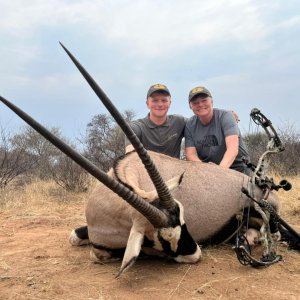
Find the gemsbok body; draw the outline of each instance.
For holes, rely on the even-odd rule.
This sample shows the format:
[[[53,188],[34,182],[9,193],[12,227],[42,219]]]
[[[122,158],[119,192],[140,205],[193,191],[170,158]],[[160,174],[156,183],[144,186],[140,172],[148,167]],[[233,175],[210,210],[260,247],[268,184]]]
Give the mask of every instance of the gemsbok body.
[[[232,170],[222,168],[216,165],[197,162],[184,161],[161,154],[149,151],[148,153],[159,171],[162,177],[172,191],[172,195],[177,199],[180,210],[180,223],[179,227],[159,229],[155,228],[139,213],[121,199],[113,192],[100,183],[95,187],[88,200],[86,208],[86,217],[88,229],[88,240],[79,239],[76,235],[76,230],[72,232],[70,240],[73,245],[88,242],[92,244],[91,256],[93,260],[104,261],[114,260],[117,256],[122,256],[125,250],[128,256],[125,261],[135,260],[140,249],[147,254],[172,257],[178,262],[197,262],[200,258],[200,249],[195,252],[194,241],[200,244],[218,243],[226,240],[237,228],[237,216],[243,209],[251,207],[251,202],[241,191],[242,187],[248,188],[250,178],[242,173]],[[136,153],[132,151],[116,162],[114,169],[110,170],[109,175],[126,185],[149,203],[157,202],[157,193],[144,166]],[[275,194],[271,193],[268,199],[277,210],[278,200]],[[262,197],[262,191],[257,187],[253,192],[256,198]],[[186,259],[178,254],[185,251],[191,251]],[[187,243],[183,243],[188,229],[192,239],[188,238]],[[166,235],[161,233],[166,230]]]

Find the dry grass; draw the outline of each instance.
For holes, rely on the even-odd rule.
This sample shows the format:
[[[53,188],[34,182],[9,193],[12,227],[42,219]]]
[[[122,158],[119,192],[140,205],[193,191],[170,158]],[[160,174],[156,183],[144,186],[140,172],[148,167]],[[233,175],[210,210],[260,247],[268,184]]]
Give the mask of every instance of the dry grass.
[[[88,195],[85,193],[71,193],[58,186],[54,181],[47,181],[35,180],[28,184],[18,187],[11,185],[1,191],[0,198],[0,208],[4,210],[11,210],[18,214],[18,212],[25,214],[27,213],[31,215],[37,214],[41,214],[62,209],[70,203],[82,202],[82,200]]]
[[[296,176],[292,177],[288,177],[284,179],[288,180],[292,185],[292,189],[291,190],[287,192],[281,189],[278,194],[280,198],[281,202],[281,205],[280,214],[282,218],[287,218],[291,220],[295,220],[300,217],[300,176]],[[278,182],[283,178],[275,178],[276,182]]]

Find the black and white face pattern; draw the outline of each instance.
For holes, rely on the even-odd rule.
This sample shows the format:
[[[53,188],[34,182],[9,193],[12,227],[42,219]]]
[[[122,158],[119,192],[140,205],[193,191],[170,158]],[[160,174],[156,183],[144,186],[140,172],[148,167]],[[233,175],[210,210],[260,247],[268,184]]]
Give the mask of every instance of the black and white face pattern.
[[[188,230],[183,218],[184,210],[182,204],[176,201],[178,205],[174,209],[174,213],[171,218],[170,223],[170,227],[162,228],[158,229],[154,234],[153,248],[162,252],[171,257],[178,262],[187,263],[195,263],[201,259],[201,251],[199,246],[193,239]]]

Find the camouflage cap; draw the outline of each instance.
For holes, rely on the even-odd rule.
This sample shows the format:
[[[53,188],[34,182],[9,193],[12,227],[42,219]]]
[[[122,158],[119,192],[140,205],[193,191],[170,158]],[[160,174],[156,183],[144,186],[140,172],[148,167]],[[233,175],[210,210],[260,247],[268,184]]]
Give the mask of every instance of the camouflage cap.
[[[204,87],[196,87],[192,89],[189,94],[189,102],[196,96],[200,95],[201,94],[211,97],[212,97],[210,92]]]
[[[168,94],[170,97],[170,93],[168,89],[165,85],[160,84],[156,84],[151,86],[150,87],[147,93],[147,98],[151,96],[152,93],[157,92],[162,92]]]

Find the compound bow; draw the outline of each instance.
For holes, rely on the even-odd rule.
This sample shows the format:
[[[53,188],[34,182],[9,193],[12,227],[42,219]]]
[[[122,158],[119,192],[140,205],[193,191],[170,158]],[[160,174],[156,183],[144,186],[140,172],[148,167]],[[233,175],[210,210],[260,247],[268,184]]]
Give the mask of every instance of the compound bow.
[[[281,188],[287,191],[292,188],[291,184],[286,180],[281,180],[277,186],[274,182],[273,179],[268,177],[267,174],[270,159],[270,155],[281,152],[285,149],[279,137],[270,120],[256,108],[251,111],[250,116],[255,123],[263,128],[267,135],[269,140],[265,151],[258,160],[257,166],[247,162],[247,166],[253,171],[250,181],[250,188],[253,192],[255,184],[263,190],[263,195],[262,199],[257,200],[246,188],[242,187],[242,192],[250,198],[254,203],[254,207],[261,216],[263,220],[263,225],[260,230],[261,234],[261,241],[264,248],[263,258],[259,259],[254,258],[251,254],[250,247],[245,246],[246,240],[243,235],[239,235],[237,238],[235,250],[238,258],[241,263],[245,265],[249,264],[255,267],[269,265],[279,261],[283,258],[279,255],[276,255],[276,249],[274,241],[274,237],[271,233],[270,226],[270,221],[273,226],[272,231],[278,231],[279,224],[281,225],[293,236],[296,243],[300,243],[300,235],[290,226],[283,220],[279,216],[275,210],[270,204],[267,199],[271,190],[275,190],[277,191]]]

